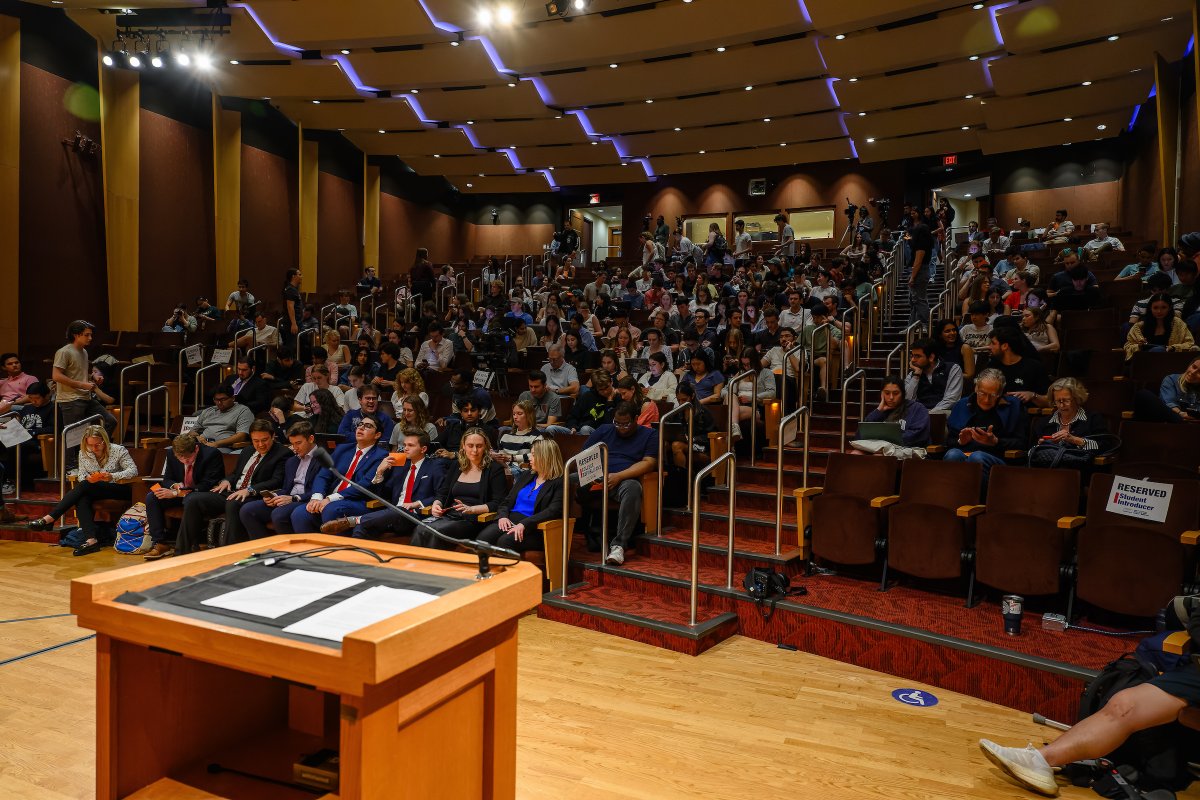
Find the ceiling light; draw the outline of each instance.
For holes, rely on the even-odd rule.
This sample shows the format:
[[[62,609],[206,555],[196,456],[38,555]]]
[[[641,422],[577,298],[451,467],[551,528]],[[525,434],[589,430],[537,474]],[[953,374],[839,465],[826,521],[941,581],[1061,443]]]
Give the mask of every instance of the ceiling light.
[[[979,60],[979,56],[977,55],[971,55],[968,60],[972,62],[974,62]]]
[[[873,143],[877,140],[876,139],[872,137],[873,138],[867,138],[866,141],[868,143]]]
[[[410,90],[410,93],[415,95],[418,94],[419,94],[419,90],[415,88]]]
[[[237,65],[241,62],[235,59],[233,59],[229,61],[230,66],[231,65]]]
[[[501,6],[497,12],[497,20],[503,25],[511,25],[515,19],[515,13],[511,6]]]
[[[114,62],[113,56],[107,53],[105,53],[102,58],[104,65],[109,67],[113,66]]]
[[[151,62],[152,67],[157,68],[162,68],[164,64],[162,57],[156,54],[151,58]]]
[[[581,11],[585,9],[586,5],[586,0],[573,0],[572,7],[577,11]]]
[[[1107,129],[1107,125],[1105,124],[1101,124],[1097,125],[1097,130],[1101,130],[1102,131]]]
[[[554,166],[550,166],[547,168],[551,171],[552,171],[556,168]]]
[[[965,99],[973,99],[975,95],[971,94],[967,94],[966,96],[965,94]]]
[[[493,19],[491,10],[487,8],[481,8],[477,14],[477,23],[479,27],[486,28],[491,26]]]
[[[786,142],[782,142],[778,145],[781,147],[785,147],[787,146]]]
[[[322,103],[321,102],[320,100],[313,99],[315,100],[312,100],[312,104],[318,105]]]
[[[378,129],[378,133],[381,134],[385,134],[387,130],[383,129]]]
[[[610,69],[616,69],[619,65],[615,63],[611,63],[608,65]]]
[[[510,82],[507,84],[509,88],[515,88],[517,84],[514,82]]]
[[[965,198],[969,198],[972,196],[971,193],[965,193],[964,196]]]
[[[1174,19],[1173,18],[1173,17],[1168,16],[1170,17],[1163,18],[1159,21],[1164,22],[1168,22]]]
[[[693,0],[684,0],[682,1],[686,4],[690,4]]]
[[[433,154],[433,158],[440,158],[440,154]]]
[[[701,150],[697,152],[700,154],[705,154],[706,152],[705,150]]]
[[[594,146],[594,145],[598,145],[598,142],[596,141],[592,141],[590,144]]]
[[[481,178],[485,176],[484,175],[483,173],[479,173],[478,176],[479,177]]]
[[[557,120],[563,119],[561,115],[557,115],[553,118]]]
[[[652,99],[646,99],[645,102],[647,104],[651,104],[655,101]]]
[[[1064,122],[1069,122],[1073,121],[1073,118],[1069,117],[1063,119]]]
[[[771,118],[763,118],[763,122],[766,123],[767,123],[771,122]]]
[[[716,52],[721,53],[725,52],[727,47],[723,46],[718,46],[720,47],[716,48]]]
[[[134,54],[128,57],[128,62],[130,66],[136,69],[141,67],[142,63],[138,55]]]
[[[853,77],[849,79],[850,84],[851,83],[859,81],[857,77]]]
[[[1086,87],[1092,85],[1092,81],[1088,80],[1087,81],[1083,81],[1081,85]]]
[[[746,91],[750,91],[754,88],[752,85],[748,85],[744,87],[745,92]]]
[[[185,52],[180,51],[175,54],[175,59],[178,64],[182,66],[188,66],[191,61],[190,56]]]
[[[965,131],[970,129],[970,126],[963,126],[962,125],[961,130]]]
[[[452,46],[457,47],[460,45],[460,42],[456,40],[450,42],[451,47]]]
[[[972,6],[973,10],[980,10],[984,8],[984,4],[982,3],[976,3]]]
[[[475,124],[473,120],[468,120],[467,123],[469,125],[473,125]]]
[[[1107,37],[1107,40],[1111,42],[1116,41],[1120,38],[1118,34],[1114,34]]]
[[[845,34],[837,34],[834,38],[839,41],[846,39]]]
[[[473,188],[473,184],[471,183],[467,183],[466,186],[468,188]]]
[[[675,126],[674,131],[678,132],[682,130],[682,128],[680,127],[676,127]],[[594,142],[593,143],[594,145]]]
[[[858,111],[858,116],[861,117],[866,116],[866,112],[864,112],[860,111],[859,113]]]
[[[341,49],[341,51],[340,51],[342,55],[348,55],[352,52],[348,49]]]
[[[207,54],[198,54],[195,58],[196,67],[201,70],[208,70],[212,68],[212,60]]]

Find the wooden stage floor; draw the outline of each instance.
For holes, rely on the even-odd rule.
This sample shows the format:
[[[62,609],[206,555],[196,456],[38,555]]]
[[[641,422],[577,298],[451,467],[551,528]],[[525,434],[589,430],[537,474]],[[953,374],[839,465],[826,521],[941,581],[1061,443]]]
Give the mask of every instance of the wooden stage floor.
[[[1033,797],[1009,782],[981,756],[975,741],[982,735],[1010,745],[1037,740],[1054,732],[1032,723],[1027,714],[934,688],[939,704],[928,708],[908,707],[892,699],[891,691],[902,686],[887,675],[736,636],[697,658],[537,618],[531,615],[521,622],[517,797],[523,800],[605,798],[730,798],[757,795],[834,800],[855,798],[953,800]],[[93,797],[94,735],[94,644],[89,640],[0,666],[0,796],[8,800],[71,800]],[[66,613],[69,579],[136,562],[109,551],[81,558],[41,543],[0,542],[0,620]],[[0,624],[0,661],[87,636],[67,617]],[[1063,797],[1096,798],[1090,790],[1067,788]],[[1196,789],[1180,797],[1200,797]]]

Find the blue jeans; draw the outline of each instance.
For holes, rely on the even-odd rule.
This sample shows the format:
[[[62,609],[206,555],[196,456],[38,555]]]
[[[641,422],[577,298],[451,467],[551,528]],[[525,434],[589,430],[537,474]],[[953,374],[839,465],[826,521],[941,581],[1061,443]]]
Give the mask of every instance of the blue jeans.
[[[968,454],[957,448],[946,451],[943,460],[950,462],[958,462],[977,463],[982,465],[982,473],[983,487],[987,486],[990,471],[993,466],[1005,464],[1004,459],[984,451],[975,451]]]

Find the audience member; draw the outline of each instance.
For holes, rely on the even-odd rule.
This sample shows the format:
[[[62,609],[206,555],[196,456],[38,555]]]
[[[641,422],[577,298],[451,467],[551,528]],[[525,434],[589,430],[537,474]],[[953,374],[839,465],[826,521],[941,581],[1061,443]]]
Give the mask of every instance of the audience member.
[[[294,351],[281,349],[276,353],[276,358],[268,363],[264,371],[259,377],[266,382],[269,390],[276,391],[284,389],[297,387],[304,383],[305,371],[303,366],[295,360]]]
[[[543,438],[545,432],[536,426],[536,411],[531,401],[519,401],[512,406],[512,425],[500,435],[497,450],[493,455],[494,460],[506,466],[514,476],[520,474],[522,470],[528,469],[529,463],[528,456],[533,443]]]
[[[188,312],[186,304],[181,303],[175,307],[171,316],[165,322],[162,328],[162,332],[171,332],[188,334],[196,331],[198,324],[196,318]]]
[[[490,457],[494,444],[480,428],[473,427],[465,430],[455,457],[450,462],[430,511],[433,520],[428,524],[443,535],[455,539],[474,539],[487,524],[478,521],[478,516],[497,510],[506,493],[505,468]],[[422,529],[415,529],[411,544],[439,549],[452,549],[450,545]]]
[[[1124,347],[1127,360],[1132,359],[1137,352],[1193,351],[1198,349],[1191,332],[1186,323],[1176,312],[1174,304],[1170,296],[1165,294],[1156,294],[1149,299],[1147,310],[1140,320],[1130,328]]]
[[[334,468],[322,470],[315,478],[310,496],[296,504],[290,515],[291,531],[299,533],[321,530],[323,524],[344,517],[364,514],[366,510],[367,496],[351,482],[367,483],[375,473],[379,465],[389,455],[381,444],[381,429],[375,419],[368,416],[360,419],[354,430],[354,440],[337,446],[332,453]],[[345,478],[339,478],[333,474],[335,470]]]
[[[866,415],[863,422],[892,422],[900,424],[902,433],[901,440],[904,448],[924,448],[930,444],[930,425],[929,412],[922,403],[906,398],[904,380],[897,376],[888,376],[883,379],[880,402],[877,407]],[[852,442],[854,449],[859,452],[877,453],[881,451],[880,445],[890,443],[867,439]],[[886,454],[900,456],[898,452],[883,450]]]
[[[904,381],[904,392],[908,400],[918,403],[930,412],[949,414],[962,396],[963,382],[962,370],[958,365],[940,357],[935,342],[930,339],[921,339],[913,343],[910,349],[910,370]]]
[[[995,328],[992,332],[989,345],[991,358],[988,365],[1003,374],[1008,392],[1018,398],[1027,406],[1047,407],[1049,403],[1045,396],[1050,380],[1045,366],[1038,357],[1026,357],[1023,353],[1030,344],[1018,328],[1009,326]]]
[[[44,383],[34,382],[26,388],[24,398],[25,402],[19,407],[16,418],[0,422],[0,428],[10,424],[23,426],[34,443],[41,434],[54,434],[53,405],[50,399],[50,391]],[[21,468],[21,487],[23,491],[32,489],[34,480],[43,472],[41,448],[28,443],[20,448]],[[0,461],[6,471],[1,494],[12,494],[16,489],[18,447],[0,446]]]
[[[557,443],[550,439],[539,439],[533,443],[527,459],[529,468],[518,475],[505,498],[499,503],[497,519],[482,530],[476,539],[521,553],[545,549],[544,536],[539,527],[540,523],[563,518],[563,497],[562,478],[564,471],[562,455]]]
[[[154,484],[144,498],[147,529],[153,545],[143,556],[145,560],[156,560],[174,555],[175,537],[167,538],[166,512],[173,508],[182,508],[185,499],[190,493],[210,491],[224,476],[224,463],[220,452],[215,448],[201,446],[195,433],[178,434],[167,449],[162,478]]]
[[[236,311],[244,317],[253,310],[257,303],[254,297],[249,291],[249,282],[243,278],[238,280],[236,290],[230,293],[227,299],[225,308],[229,311]]]
[[[547,424],[546,431],[549,435],[569,434],[578,434],[589,435],[597,428],[610,420],[616,392],[614,382],[610,374],[602,369],[593,373],[591,389],[575,399],[569,413],[560,424]]]
[[[213,405],[202,410],[197,416],[192,430],[201,444],[218,449],[226,453],[233,453],[242,448],[247,441],[255,415],[247,407],[237,403],[228,390],[218,387],[213,396]]]
[[[974,395],[961,398],[955,406],[947,422],[947,451],[944,456],[945,461],[978,463],[982,465],[985,487],[992,466],[1003,464],[1005,450],[1024,448],[1024,438],[1022,434],[1024,423],[1021,401],[1017,396],[1005,395],[1006,381],[1004,374],[997,369],[990,368],[982,370],[976,379]]]
[[[116,428],[116,419],[96,397],[97,386],[92,378],[86,346],[92,342],[94,327],[91,323],[77,319],[68,326],[67,335],[68,342],[55,353],[52,369],[52,378],[56,387],[55,398],[62,429],[94,415],[100,415],[103,426],[110,435]],[[76,467],[79,450],[78,446],[67,449],[65,468],[70,472]]]
[[[439,432],[437,427],[429,418],[427,407],[418,395],[410,395],[399,399],[398,414],[399,423],[390,429],[390,433],[385,434],[393,450],[398,449],[402,444],[402,438],[407,430],[423,431],[431,441],[439,439],[451,440],[456,436],[455,431],[462,429],[464,423],[458,418],[454,418],[454,424],[450,425],[444,435]],[[465,401],[463,407],[467,409],[466,416],[472,418],[472,425],[477,423],[478,412],[472,401]]]
[[[224,380],[219,386],[235,399],[237,403],[246,407],[255,415],[266,412],[270,404],[271,398],[271,392],[266,382],[255,373],[253,364],[245,358],[239,358],[236,364],[236,372]]]
[[[579,395],[580,389],[580,382],[578,373],[575,367],[566,362],[563,349],[559,346],[553,346],[546,349],[548,361],[540,370],[544,381],[555,394],[566,397],[575,397]]]
[[[0,355],[0,366],[3,370],[3,377],[0,377],[0,415],[6,414],[11,411],[20,412],[23,405],[29,402],[28,393],[29,387],[38,382],[37,378],[24,372],[21,361],[18,355],[10,352]]]
[[[390,440],[395,426],[393,419],[388,414],[382,413],[380,406],[380,395],[378,389],[373,386],[363,386],[355,392],[359,402],[359,407],[349,411],[343,416],[338,426],[337,433],[343,440],[348,441],[353,437],[358,421],[367,416],[372,417],[380,426],[383,440]]]
[[[416,357],[415,366],[419,369],[447,369],[451,366],[454,356],[454,348],[452,343],[444,337],[442,325],[433,322],[427,329],[427,338],[422,344]]]

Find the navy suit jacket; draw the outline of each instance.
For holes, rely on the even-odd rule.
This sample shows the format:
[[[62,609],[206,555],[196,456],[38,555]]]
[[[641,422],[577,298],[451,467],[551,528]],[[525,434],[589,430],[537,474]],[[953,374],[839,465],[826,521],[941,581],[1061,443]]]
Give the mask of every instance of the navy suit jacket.
[[[196,462],[193,467],[194,491],[208,491],[224,478],[224,464],[221,452],[216,448],[200,446]],[[168,448],[161,483],[165,487],[169,487],[176,483],[183,483],[185,467],[176,457],[173,449]]]
[[[305,477],[303,490],[300,495],[301,501],[307,501],[312,494],[315,481],[319,474],[328,474],[324,468],[311,459]],[[280,493],[290,492],[294,484],[296,474],[300,464],[300,458],[294,454],[284,464],[283,482],[279,490]]]
[[[337,433],[348,441],[354,441],[355,427],[363,415],[362,409],[354,409],[345,414],[339,425]],[[375,416],[382,423],[383,431],[380,441],[386,443],[390,440],[395,424],[394,420],[386,413],[378,411]]]
[[[448,459],[434,458],[427,455],[423,460],[413,486],[412,501],[419,501],[425,506],[431,505],[438,495],[438,490],[449,465]],[[378,492],[388,497],[396,504],[400,504],[403,499],[404,486],[411,468],[411,462],[401,467],[393,468],[387,482],[387,493]]]
[[[282,482],[285,462],[292,452],[285,446],[275,441],[268,452],[261,459],[251,476],[250,487],[256,494],[267,490],[278,491]],[[224,478],[236,492],[239,477],[257,451],[251,446],[245,446],[240,451],[234,470]]]
[[[356,481],[365,485],[371,481],[380,462],[388,455],[388,451],[377,442],[359,462],[352,477]],[[343,474],[347,474],[357,449],[357,444],[353,442],[337,445],[332,455],[335,468]],[[313,484],[313,493],[327,497],[334,492],[341,481],[328,470],[322,470]],[[349,500],[364,500],[369,499],[351,484],[341,494],[341,498]]]

